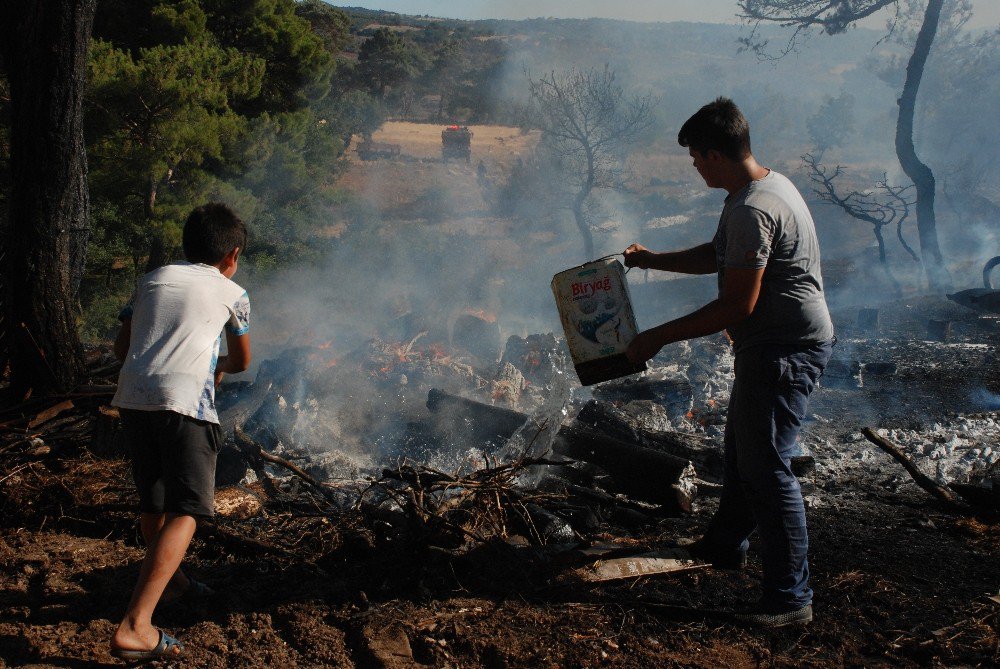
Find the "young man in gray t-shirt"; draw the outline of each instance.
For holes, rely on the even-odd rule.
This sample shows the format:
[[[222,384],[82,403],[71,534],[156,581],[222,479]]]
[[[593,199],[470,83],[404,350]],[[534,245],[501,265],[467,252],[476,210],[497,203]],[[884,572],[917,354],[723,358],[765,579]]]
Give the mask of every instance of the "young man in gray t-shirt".
[[[817,236],[809,210],[794,185],[785,177],[757,163],[750,150],[749,124],[731,99],[721,98],[703,107],[682,126],[677,141],[689,150],[694,166],[709,187],[725,189],[728,193],[714,241],[681,252],[655,253],[636,243],[625,250],[626,266],[694,274],[718,273],[720,297],[695,312],[638,334],[626,353],[635,364],[649,360],[666,344],[726,330],[734,343],[735,375],[726,424],[724,486],[719,508],[702,539],[690,547],[691,553],[719,567],[741,568],[752,532],[757,529],[762,543],[763,599],[737,617],[748,624],[773,627],[811,622],[813,614],[807,557],[808,541],[801,489],[789,466],[809,397],[829,359],[833,343],[833,329],[824,296]]]

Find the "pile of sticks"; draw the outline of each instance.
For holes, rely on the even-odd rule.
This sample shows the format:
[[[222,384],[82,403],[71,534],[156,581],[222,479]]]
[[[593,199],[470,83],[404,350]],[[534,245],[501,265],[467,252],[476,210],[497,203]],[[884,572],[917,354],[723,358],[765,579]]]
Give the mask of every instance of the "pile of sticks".
[[[540,508],[566,501],[566,495],[522,488],[517,485],[517,478],[526,473],[529,468],[553,463],[543,459],[523,458],[509,464],[491,464],[465,475],[443,472],[426,466],[405,462],[396,468],[388,469],[363,492],[358,502],[358,508],[370,513],[402,513],[410,537],[440,546],[454,548],[470,542],[483,544],[498,540],[506,541],[514,534],[525,535],[534,543],[544,545],[548,538],[539,521]]]

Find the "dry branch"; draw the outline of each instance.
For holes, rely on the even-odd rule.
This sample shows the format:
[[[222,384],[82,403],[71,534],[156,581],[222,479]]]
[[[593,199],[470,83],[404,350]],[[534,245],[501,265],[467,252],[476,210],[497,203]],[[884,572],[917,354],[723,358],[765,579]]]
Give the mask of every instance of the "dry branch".
[[[914,462],[895,445],[887,439],[878,434],[873,428],[865,428],[861,431],[867,439],[892,457],[903,466],[917,484],[932,495],[946,506],[954,510],[958,510],[963,508],[952,492],[937,483],[920,471]]]
[[[319,492],[329,501],[336,502],[336,497],[328,488],[301,468],[285,459],[267,452],[255,441],[247,435],[241,428],[237,427],[234,432],[241,451],[246,455],[278,465],[288,470]]]

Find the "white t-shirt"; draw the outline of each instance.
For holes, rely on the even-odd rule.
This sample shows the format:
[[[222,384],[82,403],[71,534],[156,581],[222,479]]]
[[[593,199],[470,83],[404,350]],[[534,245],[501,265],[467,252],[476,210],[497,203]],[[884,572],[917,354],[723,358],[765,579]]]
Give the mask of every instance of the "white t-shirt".
[[[218,359],[223,327],[239,336],[248,332],[250,308],[247,292],[212,266],[184,261],[165,266],[148,273],[142,278],[130,303],[122,312],[120,319],[131,318],[131,334],[129,351],[120,373],[118,388],[111,404],[124,408],[143,410],[168,410],[212,423],[219,423],[214,404],[214,373]]]

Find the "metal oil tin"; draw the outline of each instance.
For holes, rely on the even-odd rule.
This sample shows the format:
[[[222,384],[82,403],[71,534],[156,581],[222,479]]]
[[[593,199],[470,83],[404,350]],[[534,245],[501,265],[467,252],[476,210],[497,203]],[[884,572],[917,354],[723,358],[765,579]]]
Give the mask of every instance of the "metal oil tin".
[[[569,349],[580,381],[585,386],[643,371],[647,368],[645,364],[635,365],[627,359],[624,352],[638,331],[623,267],[619,261],[608,258],[584,264],[556,274],[551,283]]]

